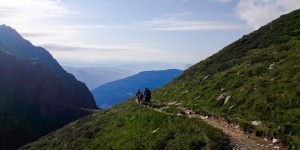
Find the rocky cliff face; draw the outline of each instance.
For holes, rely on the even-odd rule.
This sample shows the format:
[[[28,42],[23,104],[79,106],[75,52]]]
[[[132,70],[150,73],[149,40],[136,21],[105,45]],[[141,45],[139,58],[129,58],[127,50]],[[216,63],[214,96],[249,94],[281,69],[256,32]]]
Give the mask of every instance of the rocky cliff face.
[[[81,108],[90,109],[98,109],[92,95],[84,84],[76,80],[74,76],[66,72],[46,50],[40,47],[36,47],[24,39],[13,29],[2,24],[0,27],[0,112],[0,142],[1,148],[8,149],[15,149],[48,133],[63,126],[72,121],[89,114],[90,113],[85,111]]]

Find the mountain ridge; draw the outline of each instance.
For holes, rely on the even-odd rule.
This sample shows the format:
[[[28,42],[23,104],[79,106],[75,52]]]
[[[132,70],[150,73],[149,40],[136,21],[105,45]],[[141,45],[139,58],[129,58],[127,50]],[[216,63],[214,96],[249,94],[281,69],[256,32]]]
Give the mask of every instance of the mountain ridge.
[[[160,87],[183,72],[182,71],[177,69],[169,69],[167,70],[145,71],[139,73],[128,77],[107,83],[102,85],[97,88],[95,88],[92,92],[96,100],[97,104],[103,108],[106,108],[116,104],[129,98],[133,96],[134,96],[137,91],[137,89],[141,89],[147,87],[151,89],[151,90]]]
[[[63,70],[56,60],[43,48],[33,46],[30,42],[26,40],[15,30],[3,24],[0,28],[0,101],[0,144],[2,149],[15,149],[44,135],[67,124],[68,123],[91,113],[80,108],[93,109],[98,109],[92,95],[84,84],[80,82],[72,75]]]

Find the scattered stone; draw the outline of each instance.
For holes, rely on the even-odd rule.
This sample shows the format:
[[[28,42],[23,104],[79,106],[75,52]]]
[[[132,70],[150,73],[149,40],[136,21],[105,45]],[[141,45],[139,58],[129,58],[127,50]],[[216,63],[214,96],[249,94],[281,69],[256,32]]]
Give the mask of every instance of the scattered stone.
[[[274,146],[274,149],[280,149],[280,147],[278,146]]]
[[[181,103],[178,103],[176,104],[173,105],[179,106],[183,104]]]
[[[152,131],[152,133],[156,133],[159,129],[158,127],[157,129]]]
[[[200,96],[197,96],[193,99],[195,100],[200,98]]]
[[[275,144],[279,142],[279,139],[273,138],[272,141],[273,144]]]
[[[183,114],[179,113],[178,112],[177,116],[183,116]]]
[[[262,122],[260,121],[252,121],[252,124],[256,126],[258,126],[262,124]]]
[[[188,111],[187,114],[192,114],[192,112],[190,111]]]
[[[236,127],[235,125],[235,129],[238,129],[239,128],[238,124]]]
[[[274,63],[270,64],[268,69],[270,70],[274,68],[275,62],[272,62]]]
[[[203,80],[203,81],[209,78],[211,75],[208,75],[204,77]]]
[[[266,138],[264,138],[263,141],[268,141],[268,139]]]
[[[173,105],[177,102],[170,102],[166,105]]]
[[[221,91],[224,91],[226,89],[222,88]]]
[[[190,91],[186,90],[180,93],[185,94],[186,94]]]
[[[190,115],[187,117],[192,118]]]
[[[224,100],[227,96],[228,94],[226,93],[222,93],[217,99],[217,101],[222,100]]]
[[[201,119],[208,119],[208,116],[200,116]]]
[[[236,105],[233,105],[228,108],[230,110]]]
[[[225,100],[224,102],[224,106],[230,99],[232,97],[228,95]]]

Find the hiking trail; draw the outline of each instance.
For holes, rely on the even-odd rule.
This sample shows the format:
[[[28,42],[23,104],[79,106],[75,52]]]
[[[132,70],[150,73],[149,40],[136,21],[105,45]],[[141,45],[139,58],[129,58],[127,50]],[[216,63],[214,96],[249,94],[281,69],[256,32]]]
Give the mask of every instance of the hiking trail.
[[[278,139],[270,139],[262,137],[255,136],[254,134],[250,134],[246,133],[240,129],[238,125],[232,123],[228,123],[224,118],[219,117],[207,116],[203,116],[199,114],[197,114],[192,110],[190,110],[179,105],[174,103],[168,103],[167,106],[177,106],[178,109],[182,110],[182,113],[178,114],[170,113],[165,112],[164,109],[165,107],[160,108],[148,107],[146,108],[162,113],[169,115],[176,115],[185,117],[190,118],[197,118],[202,120],[214,127],[222,130],[225,135],[227,135],[231,142],[230,144],[233,148],[233,150],[282,150],[289,149],[283,145]],[[136,103],[139,104],[137,101],[136,99]]]

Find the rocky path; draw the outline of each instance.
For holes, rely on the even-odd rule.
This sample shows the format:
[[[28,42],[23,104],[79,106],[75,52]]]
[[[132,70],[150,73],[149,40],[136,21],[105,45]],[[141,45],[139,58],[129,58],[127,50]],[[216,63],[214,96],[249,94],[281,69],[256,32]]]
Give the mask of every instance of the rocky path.
[[[191,110],[178,106],[176,106],[184,112],[183,114],[176,114],[168,113],[163,111],[163,108],[155,108],[149,107],[147,108],[152,109],[158,112],[164,113],[170,115],[181,115],[190,118],[198,118],[206,122],[212,126],[216,128],[220,129],[224,132],[223,133],[227,135],[231,141],[231,145],[233,146],[233,150],[276,150],[280,149],[281,150],[288,149],[282,145],[277,139],[270,139],[259,137],[256,136],[252,134],[248,134],[241,130],[238,125],[233,124],[229,123],[226,120],[222,119],[224,118],[203,116],[199,114],[197,114]]]

